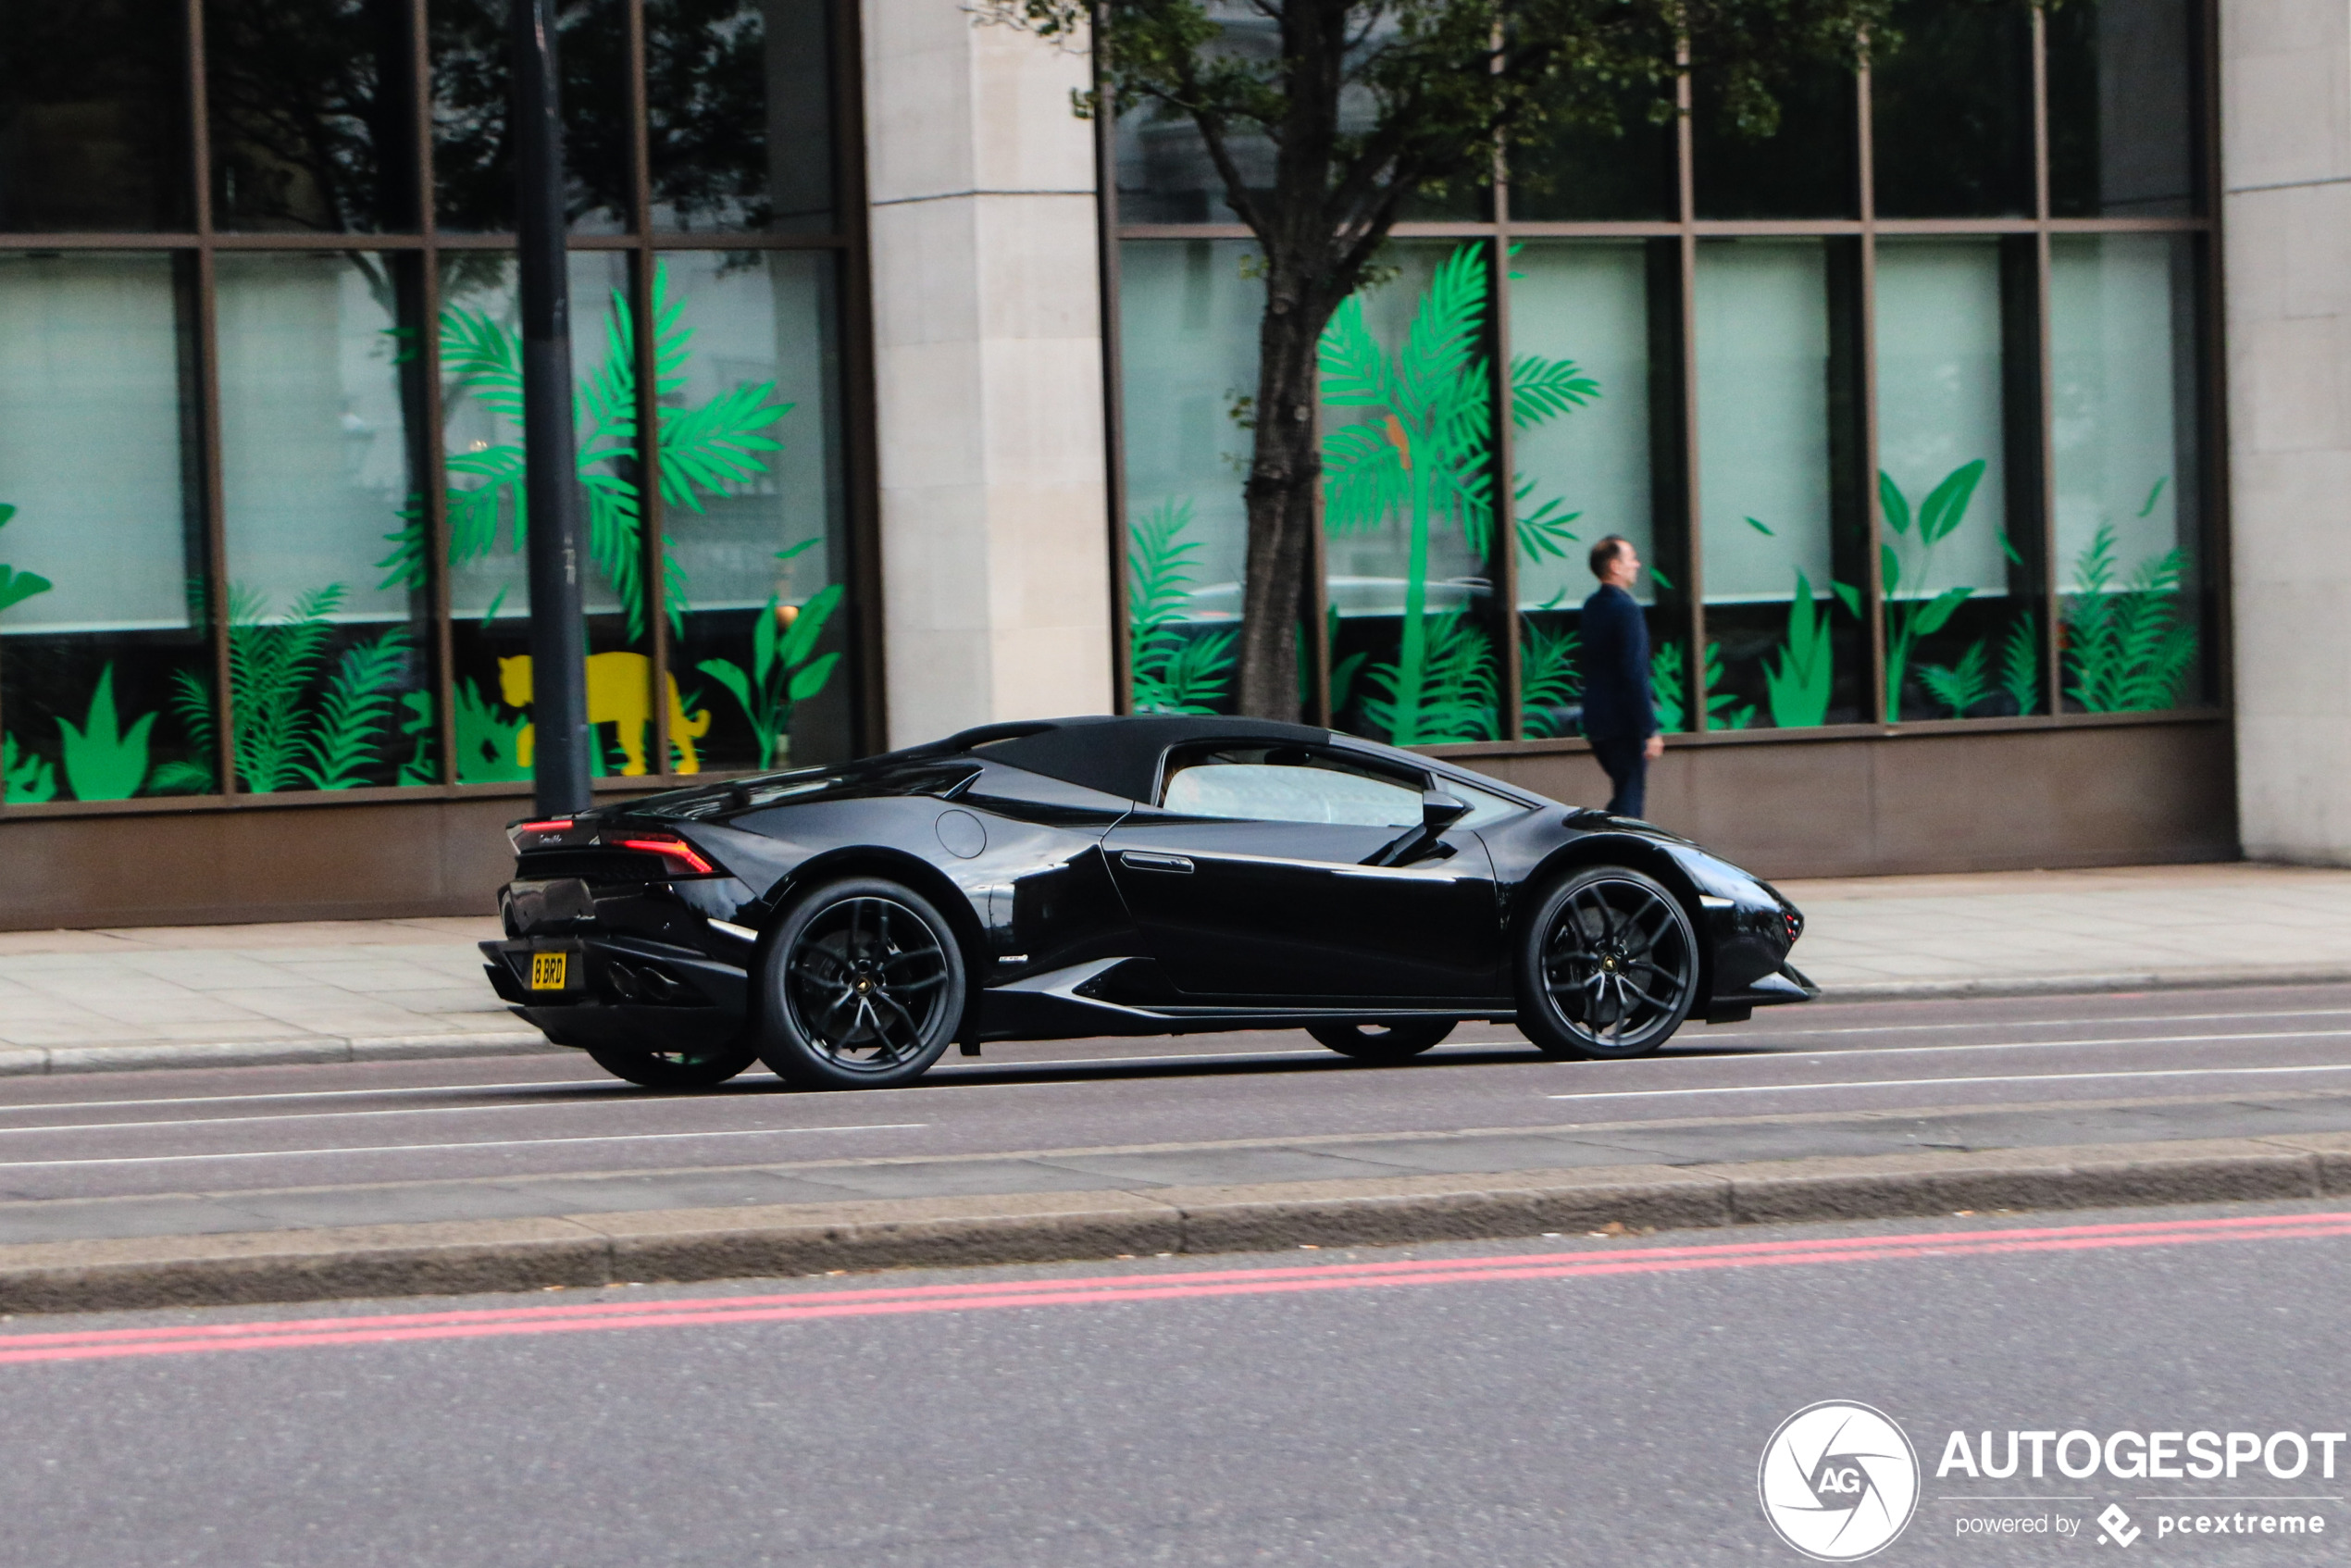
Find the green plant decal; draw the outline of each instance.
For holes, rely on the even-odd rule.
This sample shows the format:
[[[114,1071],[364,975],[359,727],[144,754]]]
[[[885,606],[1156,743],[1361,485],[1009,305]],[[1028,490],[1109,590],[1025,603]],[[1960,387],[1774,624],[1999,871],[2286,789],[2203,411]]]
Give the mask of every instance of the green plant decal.
[[[777,628],[785,608],[774,595],[766,602],[753,628],[753,669],[749,675],[733,662],[716,658],[701,661],[697,667],[727,689],[741,707],[758,740],[761,769],[776,765],[780,753],[788,753],[792,707],[821,691],[842,655],[836,652],[811,658],[827,622],[844,596],[841,584],[827,585],[791,615],[780,635]]]
[[[474,680],[468,677],[454,683],[454,706],[452,714],[455,737],[457,778],[466,784],[529,780],[533,773],[518,760],[519,735],[529,720],[518,713],[510,717],[499,705],[484,698]]]
[[[1887,641],[1885,722],[1899,721],[1900,696],[1911,651],[1918,640],[1939,631],[1973,590],[1959,586],[1930,596],[1926,592],[1934,547],[1959,527],[1988,464],[1977,458],[1954,469],[1934,487],[1917,510],[1915,531],[1911,505],[1889,475],[1881,470],[1878,480],[1881,507],[1893,541],[1881,541],[1881,564]],[[1903,594],[1905,554],[1914,554],[1908,595]]]
[[[57,789],[54,767],[46,760],[29,753],[20,753],[12,736],[0,731],[0,798],[10,803],[36,803],[54,799]]]
[[[1750,728],[1757,715],[1753,704],[1741,703],[1735,692],[1723,690],[1723,673],[1719,643],[1710,641],[1707,645],[1705,678],[1707,691],[1707,726],[1708,729],[1733,730]]]
[[[423,691],[410,691],[401,697],[401,706],[407,716],[399,724],[399,733],[413,742],[412,754],[400,762],[396,782],[404,787],[439,783],[439,774],[432,765],[433,718],[430,695]]]
[[[249,588],[233,584],[230,590],[231,698],[237,715],[235,765],[243,787],[257,793],[300,788],[332,791],[362,784],[389,728],[408,657],[409,628],[398,626],[347,648],[330,670],[322,670],[334,631],[329,617],[342,605],[346,591],[336,583],[299,597],[282,616],[269,621],[264,598]],[[324,672],[325,683],[314,704],[305,700]]]
[[[1799,567],[1796,573],[1796,591],[1789,605],[1787,632],[1775,667],[1767,655],[1764,668],[1768,703],[1773,725],[1782,728],[1817,727],[1823,724],[1832,692],[1834,676],[1828,609],[1817,604],[1807,575]]]
[[[1988,650],[1984,640],[1979,638],[1970,644],[1958,662],[1950,666],[1922,665],[1917,671],[1920,681],[1935,702],[1949,709],[1951,718],[1965,718],[1971,710],[1989,699],[1993,692],[1989,676]]]
[[[1572,734],[1573,723],[1566,711],[1580,697],[1579,635],[1574,628],[1550,632],[1530,618],[1522,618],[1521,679],[1523,724],[1528,737],[1553,737]]]
[[[1493,431],[1482,342],[1489,285],[1479,245],[1464,243],[1438,266],[1397,353],[1390,355],[1371,331],[1360,294],[1342,302],[1317,342],[1322,396],[1326,404],[1371,410],[1371,417],[1333,429],[1324,439],[1325,527],[1336,535],[1369,529],[1396,516],[1407,529],[1407,566],[1398,660],[1367,675],[1382,694],[1362,706],[1398,745],[1491,737],[1495,682],[1491,643],[1456,611],[1432,615],[1426,607],[1431,532],[1440,523],[1459,527],[1474,554],[1488,554],[1494,506],[1490,456]],[[1511,366],[1512,424],[1526,429],[1592,401],[1599,386],[1571,363],[1522,355]],[[1561,554],[1561,541],[1574,539],[1552,503],[1524,516],[1512,505],[1514,541],[1528,555]],[[1514,499],[1528,492],[1513,475]]]
[[[1200,541],[1182,538],[1193,520],[1191,501],[1170,498],[1135,519],[1129,532],[1127,614],[1134,711],[1140,713],[1213,714],[1225,691],[1234,663],[1233,649],[1238,631],[1228,628],[1199,632],[1185,616]]]
[[[630,643],[645,637],[634,312],[624,293],[613,292],[606,315],[603,359],[575,387],[576,471],[588,503],[589,554],[623,605]],[[697,407],[660,406],[658,436],[660,491],[672,512],[703,513],[706,497],[765,474],[782,442],[765,433],[797,405],[775,401],[774,382],[765,381],[721,392]],[[446,492],[452,565],[494,551],[502,519],[510,519],[511,550],[525,548],[525,448],[517,442],[448,455],[448,471],[473,482]],[[442,355],[460,395],[470,395],[518,428],[523,420],[519,335],[480,312],[452,305],[442,313]],[[656,267],[653,297],[656,398],[675,399],[684,388],[693,330],[679,324],[686,299],[671,296],[666,266]],[[401,511],[402,526],[385,536],[393,548],[377,566],[388,573],[379,587],[418,588],[424,583],[422,508],[413,503]],[[675,632],[682,638],[686,599],[685,572],[674,550],[665,554],[665,604]]]
[[[1678,641],[1668,641],[1656,647],[1651,662],[1650,693],[1659,730],[1662,733],[1681,732],[1686,728],[1685,678],[1684,650]]]
[[[2195,668],[2197,653],[2196,628],[2178,616],[2186,557],[2177,547],[2143,561],[2123,585],[2116,586],[2116,541],[2111,522],[2103,522],[2075,565],[2076,591],[2064,606],[2065,658],[2071,678],[2064,691],[2088,712],[2151,711],[2177,706]]]
[[[148,775],[147,736],[157,715],[151,713],[140,716],[126,731],[119,728],[112,688],[113,664],[104,666],[81,727],[62,718],[56,720],[61,733],[64,771],[76,798],[85,801],[125,800],[138,793]]]
[[[1402,717],[1401,678],[1398,665],[1375,665],[1364,678],[1377,695],[1364,698],[1361,707],[1368,719],[1395,734],[1408,721],[1422,740],[1492,740],[1497,734],[1499,691],[1493,652],[1486,634],[1461,610],[1429,616],[1424,624],[1424,658],[1412,721]]]
[[[170,703],[191,742],[195,760],[171,760],[157,767],[149,782],[152,793],[206,793],[216,789],[214,713],[209,689],[195,672],[183,667],[172,671]]]
[[[2001,684],[2004,691],[2014,703],[2019,715],[2032,715],[2040,704],[2040,649],[2035,615],[2029,608],[2020,615],[2003,648]]]
[[[7,565],[0,564],[0,611],[4,611],[39,593],[50,591],[54,586],[49,579],[32,572],[18,572]],[[15,516],[18,507],[7,504],[0,504],[0,527],[4,527]]]

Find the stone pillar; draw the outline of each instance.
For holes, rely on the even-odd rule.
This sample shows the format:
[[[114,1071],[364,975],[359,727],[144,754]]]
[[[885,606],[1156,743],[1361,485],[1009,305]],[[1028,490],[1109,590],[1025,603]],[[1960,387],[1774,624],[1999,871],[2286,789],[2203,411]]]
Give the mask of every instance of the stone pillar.
[[[992,720],[1108,711],[1112,705],[1111,603],[1097,213],[1091,126],[1071,114],[1070,93],[1088,81],[1087,60],[1004,28],[980,27],[952,0],[866,0],[863,9],[889,743],[905,746]]]
[[[2234,678],[2241,838],[2250,858],[2351,864],[2351,6],[2345,0],[2222,0],[2223,206],[2231,450]]]

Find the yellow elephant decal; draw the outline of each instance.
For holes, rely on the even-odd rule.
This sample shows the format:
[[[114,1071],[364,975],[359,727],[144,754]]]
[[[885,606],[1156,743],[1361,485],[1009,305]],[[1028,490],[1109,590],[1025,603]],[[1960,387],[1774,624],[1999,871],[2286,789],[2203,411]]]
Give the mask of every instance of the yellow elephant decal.
[[[591,727],[613,723],[625,760],[624,776],[646,774],[645,736],[650,720],[650,660],[641,653],[615,652],[590,655],[585,659],[587,719]],[[670,740],[678,755],[677,773],[698,774],[701,765],[693,741],[709,731],[713,717],[705,708],[689,718],[683,710],[675,675],[667,678]],[[501,695],[508,707],[529,708],[533,701],[532,663],[529,654],[499,659]],[[522,767],[532,766],[536,727],[526,724],[516,738],[516,758]]]

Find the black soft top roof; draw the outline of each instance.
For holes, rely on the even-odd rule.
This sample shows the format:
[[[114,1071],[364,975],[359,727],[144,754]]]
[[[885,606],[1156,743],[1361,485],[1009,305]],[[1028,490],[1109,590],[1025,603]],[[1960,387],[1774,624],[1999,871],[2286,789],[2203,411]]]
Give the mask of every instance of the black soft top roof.
[[[1169,747],[1200,740],[1278,741],[1322,745],[1333,740],[1328,729],[1254,718],[1171,716],[1103,716],[996,724],[966,730],[919,750],[938,754],[966,753],[1129,800],[1148,803],[1154,790],[1160,759]]]

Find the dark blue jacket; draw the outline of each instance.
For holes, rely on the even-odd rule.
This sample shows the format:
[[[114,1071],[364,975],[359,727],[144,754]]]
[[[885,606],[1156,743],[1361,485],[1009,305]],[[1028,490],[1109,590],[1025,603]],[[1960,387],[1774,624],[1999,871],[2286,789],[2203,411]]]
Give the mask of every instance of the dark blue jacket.
[[[1583,603],[1580,630],[1585,666],[1582,728],[1586,738],[1645,740],[1659,731],[1650,693],[1650,650],[1644,615],[1636,599],[1620,588],[1604,584]]]

